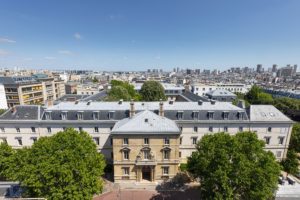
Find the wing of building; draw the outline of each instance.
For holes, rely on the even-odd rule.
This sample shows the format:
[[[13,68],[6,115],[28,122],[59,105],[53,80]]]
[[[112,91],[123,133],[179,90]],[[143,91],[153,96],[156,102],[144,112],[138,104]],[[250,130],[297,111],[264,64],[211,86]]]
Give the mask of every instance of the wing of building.
[[[88,132],[96,143],[99,151],[104,154],[108,162],[114,163],[114,177],[116,182],[127,181],[133,182],[146,180],[151,181],[160,181],[164,179],[173,177],[178,171],[178,165],[182,162],[186,162],[187,157],[195,150],[195,144],[206,134],[211,134],[219,132],[226,132],[233,134],[242,131],[253,131],[257,133],[258,137],[266,142],[265,149],[273,152],[278,160],[285,158],[290,138],[293,121],[292,121],[273,106],[269,105],[253,105],[246,109],[241,102],[238,107],[226,102],[217,102],[213,100],[207,103],[200,100],[196,102],[176,102],[172,101],[160,102],[82,102],[63,102],[47,108],[35,105],[21,105],[12,107],[0,117],[0,138],[16,149],[32,145],[39,137],[50,136],[69,127]]]

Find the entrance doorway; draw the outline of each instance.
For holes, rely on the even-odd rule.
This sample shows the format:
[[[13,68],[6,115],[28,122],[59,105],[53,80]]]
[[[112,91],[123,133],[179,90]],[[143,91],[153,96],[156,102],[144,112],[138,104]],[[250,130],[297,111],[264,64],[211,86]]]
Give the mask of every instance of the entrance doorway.
[[[151,181],[151,168],[148,166],[144,166],[142,169],[142,179],[144,180]]]

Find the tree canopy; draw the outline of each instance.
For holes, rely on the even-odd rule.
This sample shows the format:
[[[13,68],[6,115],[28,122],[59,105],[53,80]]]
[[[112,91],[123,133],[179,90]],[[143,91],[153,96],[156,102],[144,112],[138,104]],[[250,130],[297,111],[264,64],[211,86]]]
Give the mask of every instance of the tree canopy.
[[[268,94],[263,92],[262,89],[255,85],[254,85],[246,95],[245,97],[248,102],[252,104],[273,104],[274,102],[272,95]]]
[[[145,81],[141,89],[140,93],[142,97],[142,100],[147,101],[159,101],[160,99],[165,100],[166,100],[165,92],[163,87],[160,82],[154,81]]]
[[[219,133],[211,135],[206,135],[200,140],[196,146],[196,151],[188,158],[187,167],[188,171],[196,178],[199,178],[201,186],[200,185],[201,195],[204,199],[270,199],[273,195],[277,187],[278,176],[280,173],[280,167],[272,153],[264,150],[265,143],[257,138],[257,134],[250,132],[242,132],[232,136],[225,133]]]
[[[25,148],[17,150],[9,158],[10,163],[8,167],[4,170],[4,176],[11,180],[18,181],[25,190],[25,196],[32,197],[43,197],[49,199],[92,199],[93,195],[102,191],[102,181],[101,177],[105,166],[104,156],[97,152],[96,145],[91,138],[86,132],[78,132],[73,129],[67,129],[66,131],[60,132],[50,137],[43,137],[33,144],[31,148]],[[10,152],[7,147],[3,147],[6,151],[3,152]],[[3,157],[1,157],[1,162],[2,164]]]
[[[117,80],[112,80],[111,83],[111,89],[108,93],[107,101],[119,101],[117,100],[123,99],[124,101],[128,101],[132,99],[136,100],[140,100],[140,95],[135,91],[134,86],[127,82],[125,82]]]

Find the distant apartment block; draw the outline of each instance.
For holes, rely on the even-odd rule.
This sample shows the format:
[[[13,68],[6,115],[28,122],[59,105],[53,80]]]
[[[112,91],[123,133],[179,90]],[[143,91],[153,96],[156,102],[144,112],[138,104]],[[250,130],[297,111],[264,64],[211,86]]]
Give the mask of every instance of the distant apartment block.
[[[206,94],[207,93],[216,90],[225,90],[229,91],[233,93],[237,93],[236,92],[245,94],[246,93],[251,89],[251,85],[242,84],[236,83],[225,83],[227,84],[220,83],[209,85],[195,83],[191,85],[191,91],[195,94],[201,96],[205,96]]]
[[[28,76],[18,76],[14,77],[0,77],[0,83],[3,84],[7,102],[7,107],[12,107],[18,105],[29,105],[33,104],[44,105],[52,105],[53,101],[61,95],[65,95],[65,91],[64,85],[62,85],[60,80],[54,80],[54,78],[50,78],[42,76],[34,76],[36,77]]]

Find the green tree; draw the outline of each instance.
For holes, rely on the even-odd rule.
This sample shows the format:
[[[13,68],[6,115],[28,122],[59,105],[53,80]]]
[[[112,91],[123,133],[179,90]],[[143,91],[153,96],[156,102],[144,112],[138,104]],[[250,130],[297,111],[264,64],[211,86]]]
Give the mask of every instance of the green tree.
[[[134,86],[127,82],[125,82],[117,80],[112,80],[111,83],[111,89],[108,93],[107,101],[116,101],[122,99],[125,101],[129,101],[129,100],[133,99],[137,101],[140,100],[140,95],[135,91]]]
[[[280,167],[272,153],[264,150],[265,143],[257,138],[257,134],[250,132],[242,132],[232,136],[225,133],[219,133],[211,135],[205,135],[198,143],[196,147],[197,151],[193,153],[191,157],[188,158],[187,167],[188,171],[196,178],[199,178],[201,186],[200,188],[203,199],[269,199],[273,196],[277,186],[278,176],[280,173]]]
[[[299,167],[298,169],[299,163],[299,162],[296,152],[293,150],[288,150],[286,159],[281,162],[282,165],[284,170],[285,171],[291,174],[294,174],[295,175],[299,173]]]
[[[127,101],[131,100],[131,96],[129,95],[127,90],[124,87],[120,86],[116,86],[112,88],[108,93],[108,95],[107,100],[110,101],[117,101],[121,99],[125,100],[123,101]]]
[[[73,129],[67,129],[66,131],[60,132],[50,137],[43,137],[33,144],[32,148],[25,148],[17,151],[17,153],[12,156],[12,164],[9,171],[6,174],[11,180],[20,181],[21,186],[25,188],[25,196],[34,197],[43,197],[49,199],[92,199],[93,194],[100,193],[103,185],[101,177],[105,166],[105,161],[103,155],[97,152],[96,145],[91,138],[86,132],[78,132]]]
[[[1,115],[8,110],[4,109],[0,109],[0,115]]]
[[[95,76],[92,81],[94,82],[92,83],[98,83],[99,81]]]
[[[1,143],[0,146],[0,179],[5,180],[6,174],[9,169],[10,165],[12,161],[12,155],[16,152],[12,149],[11,145],[10,147],[7,143]]]
[[[163,86],[158,82],[156,81],[145,81],[141,89],[140,93],[142,97],[142,100],[147,101],[159,101],[160,99],[165,100],[166,98]]]
[[[293,125],[293,127],[290,141],[289,145],[289,149],[294,151],[300,153],[300,123],[297,123]]]

